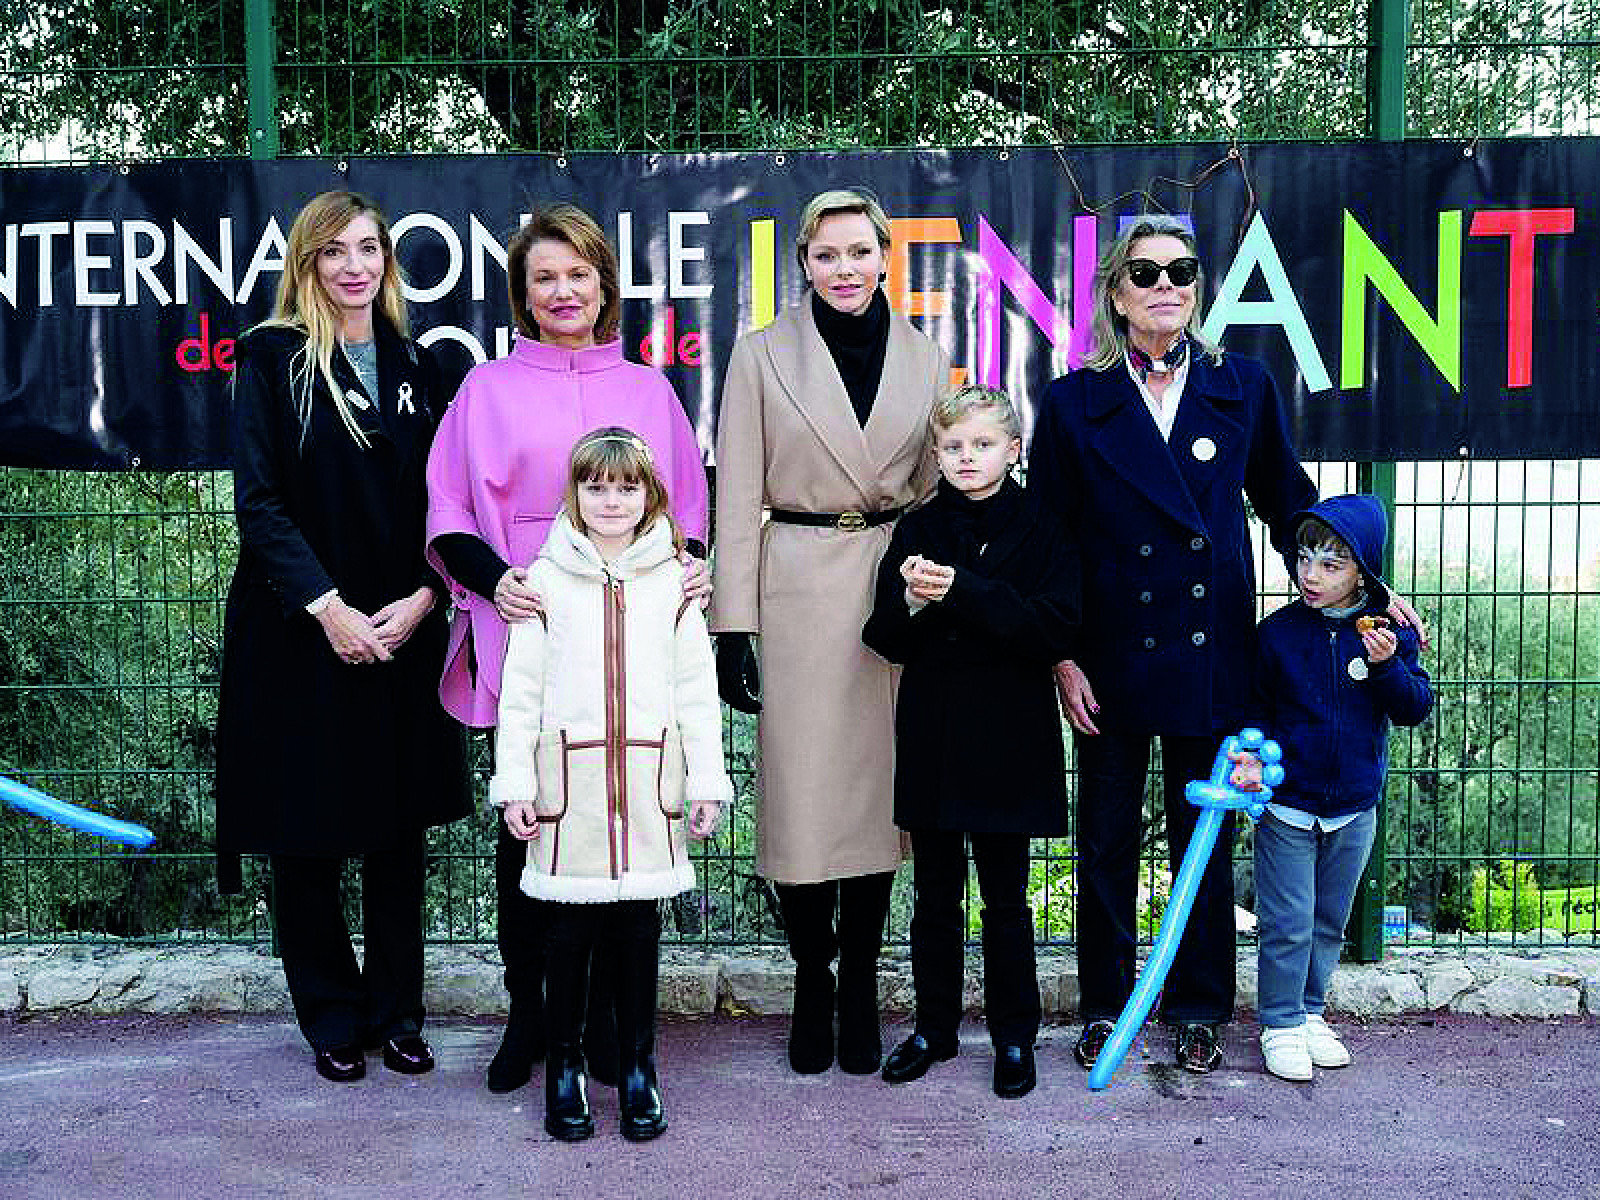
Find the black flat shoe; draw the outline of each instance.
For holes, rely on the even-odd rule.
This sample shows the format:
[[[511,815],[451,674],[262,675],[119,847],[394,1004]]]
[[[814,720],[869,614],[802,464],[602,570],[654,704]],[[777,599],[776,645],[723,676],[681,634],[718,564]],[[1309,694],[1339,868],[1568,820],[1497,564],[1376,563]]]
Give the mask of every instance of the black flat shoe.
[[[1035,1088],[1037,1081],[1035,1059],[1031,1046],[996,1046],[993,1074],[993,1092],[1001,1098],[1016,1098],[1026,1095]]]
[[[955,1057],[958,1051],[958,1047],[936,1048],[922,1035],[914,1033],[891,1052],[883,1065],[881,1075],[884,1081],[891,1084],[907,1083],[922,1078],[935,1063],[947,1061]]]
[[[366,1065],[361,1046],[349,1045],[315,1051],[315,1067],[318,1074],[329,1081],[341,1083],[352,1082],[362,1079],[366,1073]]]
[[[1220,1039],[1216,1027],[1202,1023],[1191,1022],[1181,1025],[1177,1031],[1176,1046],[1176,1060],[1178,1065],[1188,1071],[1198,1074],[1209,1073],[1221,1064],[1222,1057]]]
[[[400,1073],[414,1075],[426,1073],[434,1068],[435,1060],[429,1044],[417,1033],[388,1038],[383,1045],[383,1062],[388,1069]]]
[[[1085,1069],[1091,1069],[1115,1028],[1111,1020],[1099,1019],[1091,1021],[1085,1025],[1074,1047],[1074,1059]]]

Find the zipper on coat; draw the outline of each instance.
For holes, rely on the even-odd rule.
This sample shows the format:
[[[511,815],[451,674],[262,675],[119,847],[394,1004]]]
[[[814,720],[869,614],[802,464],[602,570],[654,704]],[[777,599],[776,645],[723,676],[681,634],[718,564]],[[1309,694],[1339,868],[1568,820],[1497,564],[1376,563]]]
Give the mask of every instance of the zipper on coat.
[[[608,837],[612,878],[619,878],[627,868],[625,658],[625,603],[622,583],[607,572],[603,588],[605,659],[604,675]]]
[[[1342,718],[1340,702],[1341,686],[1337,626],[1329,629],[1329,703],[1331,715],[1328,752],[1325,757],[1329,778],[1325,784],[1323,792],[1324,808],[1333,795],[1333,784],[1336,780],[1339,760],[1340,734]]]

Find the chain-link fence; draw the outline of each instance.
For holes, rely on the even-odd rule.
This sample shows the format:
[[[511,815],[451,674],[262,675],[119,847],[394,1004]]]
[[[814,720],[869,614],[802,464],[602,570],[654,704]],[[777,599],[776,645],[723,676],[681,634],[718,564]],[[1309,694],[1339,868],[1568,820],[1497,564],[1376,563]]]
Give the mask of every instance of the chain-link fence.
[[[1497,136],[1600,133],[1600,4],[1551,2],[1099,3],[994,0],[932,9],[898,0],[558,4],[545,0],[302,3],[44,0],[2,19],[0,162],[17,166],[212,156],[441,152],[673,151]],[[260,873],[240,898],[219,898],[211,874],[211,779],[222,594],[237,550],[228,477],[213,473],[75,474],[0,468],[0,773],[151,826],[157,849],[136,858],[9,813],[0,822],[0,936],[20,940],[261,939],[268,928]],[[1320,464],[1322,491],[1375,488],[1395,505],[1395,582],[1431,621],[1437,712],[1424,728],[1395,734],[1381,881],[1359,923],[1372,954],[1382,906],[1404,907],[1415,936],[1430,941],[1545,940],[1550,929],[1595,941],[1600,856],[1600,463],[1545,462]],[[741,797],[733,821],[703,853],[700,892],[674,909],[680,938],[719,945],[775,937],[769,894],[753,873],[752,726],[730,717],[728,746]],[[493,936],[488,819],[436,831],[430,868],[431,937],[476,942]],[[1039,841],[1031,886],[1041,940],[1071,941],[1073,846]],[[1147,920],[1161,911],[1160,829],[1149,836]],[[1263,612],[1288,593],[1281,569],[1265,563]],[[893,936],[906,935],[901,896]]]

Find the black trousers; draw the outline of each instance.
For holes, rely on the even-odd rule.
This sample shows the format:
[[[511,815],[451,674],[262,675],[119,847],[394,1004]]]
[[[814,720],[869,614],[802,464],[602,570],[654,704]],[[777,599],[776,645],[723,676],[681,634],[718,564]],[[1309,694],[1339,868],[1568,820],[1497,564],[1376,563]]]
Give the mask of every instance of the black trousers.
[[[545,1000],[548,1036],[551,1045],[576,1045],[584,1040],[590,1004],[591,973],[602,963],[615,998],[615,1020],[626,1046],[644,1042],[645,1054],[653,1041],[660,930],[659,901],[651,899],[582,904],[539,901],[546,939]]]
[[[1117,1019],[1126,1003],[1136,980],[1136,911],[1143,802],[1151,739],[1148,735],[1103,732],[1094,736],[1074,735],[1078,777],[1077,838],[1077,955],[1083,1019]],[[1235,935],[1231,858],[1235,821],[1229,812],[1204,872],[1187,927],[1162,992],[1161,1019],[1170,1024],[1193,1022],[1220,1024],[1232,1019],[1235,990]],[[1162,736],[1163,792],[1172,869],[1175,876],[1198,819],[1199,809],[1187,802],[1183,792],[1188,781],[1209,778],[1219,738]]]
[[[508,830],[503,819],[499,819],[495,859],[495,876],[497,919],[497,940],[504,971],[504,982],[514,1007],[527,1009],[535,1020],[542,1019],[545,966],[545,937],[541,903],[521,891],[520,879],[527,860],[528,844],[515,838]]]
[[[963,1010],[965,924],[962,906],[968,872],[967,841],[977,870],[981,900],[985,1015],[993,1044],[1032,1046],[1038,1034],[1040,1010],[1031,909],[1027,903],[1029,837],[1023,834],[970,834],[941,831],[912,831],[914,900],[911,928],[911,954],[916,996],[915,1031],[941,1050],[955,1046]]]
[[[420,1032],[426,1015],[422,1001],[424,957],[423,915],[425,832],[418,830],[401,849],[361,857],[363,960],[358,966],[345,916],[340,888],[344,859],[272,855],[273,913],[287,983],[301,1032],[314,1050],[379,1043],[388,1038]]]

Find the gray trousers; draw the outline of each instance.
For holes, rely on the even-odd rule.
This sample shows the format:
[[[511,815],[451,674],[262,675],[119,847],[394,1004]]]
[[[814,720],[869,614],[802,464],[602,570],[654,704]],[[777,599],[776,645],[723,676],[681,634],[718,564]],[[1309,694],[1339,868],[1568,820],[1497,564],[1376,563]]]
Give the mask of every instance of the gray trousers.
[[[1345,929],[1357,887],[1375,837],[1376,809],[1369,809],[1336,831],[1299,830],[1266,812],[1255,829],[1255,879],[1258,925],[1258,1016],[1262,1025],[1273,1029],[1303,1025],[1306,1015],[1322,1013],[1328,981],[1340,958]]]

